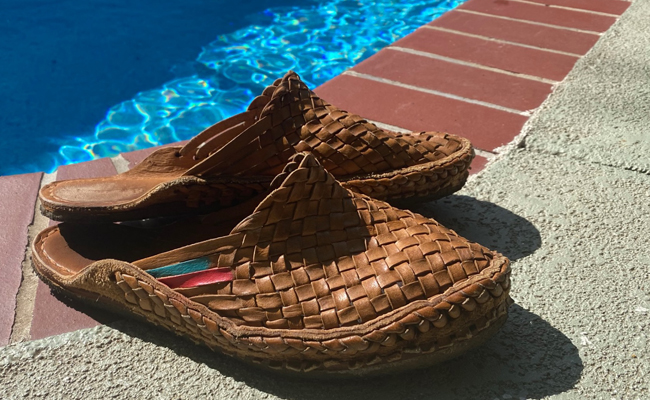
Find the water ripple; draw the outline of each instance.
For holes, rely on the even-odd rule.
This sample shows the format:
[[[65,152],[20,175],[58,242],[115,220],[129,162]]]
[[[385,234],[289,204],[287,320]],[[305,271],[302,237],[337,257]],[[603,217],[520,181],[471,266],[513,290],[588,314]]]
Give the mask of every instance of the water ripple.
[[[330,0],[326,3],[309,6],[271,8],[256,16],[249,27],[219,37],[203,48],[197,59],[196,74],[168,82],[156,89],[139,93],[132,99],[116,105],[107,112],[106,118],[97,124],[94,134],[76,138],[61,145],[51,170],[61,165],[79,162],[188,139],[210,125],[244,110],[251,100],[268,85],[291,69],[296,71],[310,87],[315,87],[334,77],[393,42],[459,5],[465,0],[411,1]]]

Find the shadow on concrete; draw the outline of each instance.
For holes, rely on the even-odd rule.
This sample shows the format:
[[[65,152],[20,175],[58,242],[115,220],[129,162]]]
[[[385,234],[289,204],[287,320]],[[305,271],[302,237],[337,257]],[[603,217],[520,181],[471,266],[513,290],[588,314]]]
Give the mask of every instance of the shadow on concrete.
[[[230,378],[269,394],[288,399],[403,399],[486,399],[501,398],[506,394],[516,398],[539,398],[565,392],[573,387],[581,375],[583,365],[576,347],[566,336],[536,315],[514,304],[510,309],[509,319],[501,330],[481,348],[443,365],[421,370],[381,377],[344,379],[336,381],[317,380],[300,377],[281,375],[254,367],[179,338],[170,333],[132,321],[121,321],[110,325],[124,333],[172,350],[177,354],[207,366]]]
[[[437,201],[410,207],[411,210],[427,217],[432,218],[466,238],[485,246],[490,249],[501,252],[513,262],[531,254],[541,246],[541,238],[540,233],[534,225],[524,218],[504,208],[489,202],[478,200],[472,197],[461,195],[452,195]]]
[[[577,348],[568,337],[538,316],[515,304],[510,309],[510,317],[501,330],[483,346],[446,364],[425,369],[379,377],[342,379],[335,381],[283,375],[267,371],[206,349],[148,324],[129,320],[110,322],[110,326],[130,336],[170,349],[180,356],[206,366],[229,378],[266,393],[285,399],[392,399],[398,398],[415,399],[484,399],[503,398],[506,394],[514,398],[539,398],[562,393],[573,388],[581,376],[583,365]],[[466,196],[451,196],[445,199],[411,208],[416,212],[432,217],[466,237],[503,253],[513,260],[530,255],[542,245],[539,231],[527,220],[502,207]]]

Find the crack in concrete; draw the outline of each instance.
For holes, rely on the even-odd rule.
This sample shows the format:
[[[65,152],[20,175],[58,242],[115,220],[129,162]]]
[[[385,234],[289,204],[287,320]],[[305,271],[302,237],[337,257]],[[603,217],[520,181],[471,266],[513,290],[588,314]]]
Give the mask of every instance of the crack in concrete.
[[[650,176],[650,169],[636,166],[628,166],[604,162],[583,157],[577,157],[564,153],[556,151],[552,151],[536,147],[527,147],[525,144],[525,138],[518,147],[534,153],[553,156],[565,159],[572,159],[581,162],[620,170],[624,170]]]

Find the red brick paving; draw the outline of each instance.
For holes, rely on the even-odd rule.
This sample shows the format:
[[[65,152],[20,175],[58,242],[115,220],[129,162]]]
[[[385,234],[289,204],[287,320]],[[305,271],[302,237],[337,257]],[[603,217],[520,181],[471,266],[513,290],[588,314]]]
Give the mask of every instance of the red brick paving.
[[[139,163],[156,150],[159,148],[158,147],[151,148],[130,152],[126,153],[122,153],[122,157],[126,159],[129,163],[129,169],[132,168]]]
[[[488,159],[482,156],[478,155],[477,154],[472,162],[470,169],[470,175],[475,174],[483,170],[486,165],[488,161]]]
[[[99,325],[101,321],[109,321],[116,318],[107,313],[72,303],[75,308],[70,307],[52,294],[48,286],[39,280],[36,294],[30,335],[33,340],[81,329],[93,327]],[[57,180],[113,176],[116,171],[110,159],[105,158],[78,164],[63,166],[58,169]]]
[[[435,54],[453,59],[465,61],[512,72],[526,74],[558,81],[563,79],[573,67],[578,57],[548,52],[540,50],[473,37],[425,28],[420,28],[413,33],[398,41],[393,45]]]
[[[157,147],[150,148],[131,152],[126,153],[122,153],[122,155],[129,163],[129,168],[132,168],[143,160],[152,153],[160,148],[164,147],[179,146],[183,146],[188,141],[180,141],[182,142],[173,143]],[[201,132],[196,132],[197,134]]]
[[[525,3],[516,1],[500,0],[471,0],[458,7],[463,9],[512,18],[537,22],[589,31],[604,32],[616,21],[616,17],[588,13],[586,12],[551,7],[547,7],[543,5]]]
[[[385,49],[376,54],[353,68],[355,71],[415,86],[439,91],[510,108],[515,110],[524,111],[536,108],[545,100],[551,90],[550,84],[491,71],[452,63],[423,56]]]
[[[109,157],[77,164],[60,166],[57,171],[57,180],[77,179],[86,178],[104,177],[117,174],[115,168]]]
[[[523,22],[501,19],[490,16],[480,15],[455,11],[450,11],[428,25],[450,29],[472,34],[548,49],[583,55],[590,50],[600,37],[596,34],[578,32],[559,28],[555,28]]]
[[[28,174],[0,177],[0,191],[4,200],[0,204],[0,220],[2,227],[0,231],[0,254],[2,254],[0,265],[0,346],[8,344],[10,338],[15,316],[16,297],[22,278],[22,265],[28,240],[27,235],[28,226],[32,223],[38,189],[43,173]]]
[[[37,290],[30,334],[32,340],[40,339],[46,337],[74,331],[76,330],[94,327],[103,323],[107,323],[118,319],[118,317],[98,309],[87,306],[77,301],[68,301],[64,298],[53,295],[50,289],[46,284],[39,280]]]
[[[520,132],[523,125],[528,118],[524,116],[452,99],[347,75],[340,75],[316,89],[316,93],[341,108],[364,116],[366,118],[415,131],[430,130],[447,132],[467,137],[479,149],[490,150],[507,143]]]

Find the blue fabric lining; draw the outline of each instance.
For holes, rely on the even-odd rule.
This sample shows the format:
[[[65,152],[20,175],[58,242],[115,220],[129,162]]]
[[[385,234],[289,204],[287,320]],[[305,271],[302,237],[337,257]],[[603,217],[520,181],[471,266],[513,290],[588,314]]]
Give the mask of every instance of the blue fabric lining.
[[[209,268],[211,264],[209,257],[202,257],[170,265],[145,271],[156,278],[179,275],[205,270]]]

